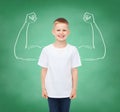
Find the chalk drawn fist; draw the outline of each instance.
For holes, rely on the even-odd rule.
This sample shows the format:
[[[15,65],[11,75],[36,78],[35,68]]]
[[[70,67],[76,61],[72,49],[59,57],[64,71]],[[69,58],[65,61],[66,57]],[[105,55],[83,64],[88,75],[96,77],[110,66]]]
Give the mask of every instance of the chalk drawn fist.
[[[28,14],[27,13],[25,20],[25,22],[31,24],[29,23],[34,23],[37,19],[37,17],[35,13],[33,12]]]
[[[85,12],[83,16],[83,20],[87,23],[91,23],[90,24],[95,22],[94,15],[88,12]]]

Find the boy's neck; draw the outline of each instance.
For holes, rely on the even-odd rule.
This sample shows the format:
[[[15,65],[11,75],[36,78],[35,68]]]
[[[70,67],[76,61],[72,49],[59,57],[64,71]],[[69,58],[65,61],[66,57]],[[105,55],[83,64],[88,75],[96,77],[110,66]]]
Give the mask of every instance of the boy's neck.
[[[54,46],[58,48],[62,48],[66,47],[67,43],[66,41],[62,42],[55,41],[57,42],[53,43]]]

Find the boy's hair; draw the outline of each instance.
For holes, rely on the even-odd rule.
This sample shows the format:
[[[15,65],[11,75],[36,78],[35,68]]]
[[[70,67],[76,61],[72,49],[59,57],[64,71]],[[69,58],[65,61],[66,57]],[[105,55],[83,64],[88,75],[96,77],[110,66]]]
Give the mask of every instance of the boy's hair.
[[[68,25],[70,23],[64,18],[57,18],[53,23],[55,24],[60,23],[64,23]]]

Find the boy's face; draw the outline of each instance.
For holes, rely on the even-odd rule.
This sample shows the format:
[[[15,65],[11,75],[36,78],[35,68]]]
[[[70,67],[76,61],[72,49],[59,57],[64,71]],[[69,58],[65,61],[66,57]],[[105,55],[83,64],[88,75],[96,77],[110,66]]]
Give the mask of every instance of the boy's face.
[[[58,41],[63,42],[61,41],[66,41],[67,38],[69,34],[69,31],[68,24],[62,23],[59,23],[55,24],[53,29],[52,32],[56,39]]]

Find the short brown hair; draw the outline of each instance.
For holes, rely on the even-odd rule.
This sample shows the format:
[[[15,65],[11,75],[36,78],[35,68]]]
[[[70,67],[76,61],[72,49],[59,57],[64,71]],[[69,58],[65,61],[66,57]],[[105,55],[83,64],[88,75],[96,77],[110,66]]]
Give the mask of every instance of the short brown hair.
[[[54,24],[61,23],[69,24],[69,22],[64,18],[58,18],[53,22]]]

